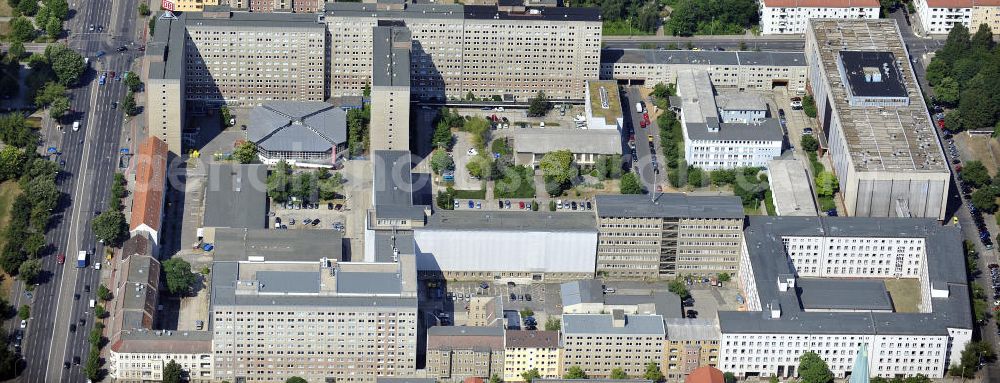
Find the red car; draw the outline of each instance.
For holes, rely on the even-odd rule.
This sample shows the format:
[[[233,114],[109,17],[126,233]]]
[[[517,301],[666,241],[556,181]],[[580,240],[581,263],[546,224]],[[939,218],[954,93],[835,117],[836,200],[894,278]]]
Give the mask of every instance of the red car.
[[[944,129],[944,120],[943,118],[937,121],[938,128],[943,129]]]
[[[645,121],[641,121],[640,123],[640,127],[644,129],[646,128],[647,124],[647,122]]]
[[[525,204],[522,200],[522,202],[519,202],[518,207],[519,205],[519,209],[525,209]]]
[[[57,259],[58,264],[64,264],[65,262],[65,255],[63,254],[58,254]]]

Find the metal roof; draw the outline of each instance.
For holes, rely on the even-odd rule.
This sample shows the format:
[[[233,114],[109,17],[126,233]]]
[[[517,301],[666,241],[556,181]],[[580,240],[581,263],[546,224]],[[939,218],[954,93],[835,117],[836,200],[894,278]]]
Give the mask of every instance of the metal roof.
[[[604,303],[604,296],[602,284],[600,280],[589,279],[587,280],[580,280],[562,283],[560,286],[560,296],[563,307],[585,303]]]
[[[601,63],[657,64],[735,66],[743,65],[758,66],[807,66],[803,52],[762,52],[740,51],[702,51],[680,50],[632,49],[602,49],[601,54]]]
[[[315,294],[320,291],[320,272],[288,271],[268,271],[262,270],[256,272],[256,278],[259,283],[259,292],[263,294],[291,294],[302,293]]]
[[[599,195],[595,196],[597,216],[602,217],[686,218],[719,218],[742,219],[745,215],[740,198],[733,196],[691,196],[679,193],[663,193],[652,196],[644,195]]]
[[[795,281],[802,308],[807,311],[824,310],[856,310],[893,311],[893,305],[884,283],[880,280],[853,279],[855,280],[815,278],[800,278]]]
[[[325,258],[339,261],[343,261],[343,252],[342,235],[339,231],[327,230],[283,230],[228,228],[221,228],[216,230],[213,257],[217,261],[245,261],[252,258],[268,261],[289,261],[312,262]]]
[[[613,326],[613,314],[563,314],[562,319],[562,330],[565,335],[603,334],[608,335],[641,335],[664,336],[665,332],[663,317],[659,315],[625,315],[625,325],[621,327]]]
[[[401,275],[397,273],[357,272],[351,272],[342,270],[337,272],[337,285],[336,287],[338,294],[400,294],[402,291],[402,284]]]
[[[716,340],[720,339],[720,331],[718,325],[714,319],[700,319],[678,318],[664,318],[667,330],[667,338],[672,341],[688,341],[711,340]]]
[[[518,129],[514,131],[514,152],[519,153],[537,153],[542,154],[560,150],[567,150],[576,154],[601,154],[605,155],[622,154],[623,150],[621,133],[616,129],[582,129],[560,128],[550,129],[530,128],[528,129]]]
[[[426,226],[417,230],[488,231],[519,231],[528,232],[532,231],[555,232],[597,232],[595,219],[593,213],[581,212],[535,212],[501,211],[439,210],[429,217]]]
[[[308,101],[270,101],[251,110],[249,123],[247,125],[247,138],[263,149],[270,151],[314,152],[325,152],[347,141],[346,111],[327,103]]]
[[[266,228],[267,203],[266,188],[267,169],[265,165],[257,164],[244,165],[238,164],[210,164],[208,171],[208,184],[205,197],[204,227]]]
[[[373,30],[372,77],[372,86],[393,86],[410,87],[410,55],[409,46],[411,38],[410,31],[404,27],[375,26]]]

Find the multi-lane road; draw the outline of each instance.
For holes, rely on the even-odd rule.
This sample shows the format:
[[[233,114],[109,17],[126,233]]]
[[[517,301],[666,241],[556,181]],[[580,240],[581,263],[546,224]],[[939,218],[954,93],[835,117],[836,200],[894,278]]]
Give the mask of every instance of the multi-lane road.
[[[87,336],[95,321],[88,302],[95,297],[100,281],[100,272],[92,267],[94,261],[103,261],[103,251],[91,232],[90,223],[95,214],[105,208],[114,172],[118,165],[118,154],[123,131],[123,115],[121,109],[112,109],[111,103],[122,100],[127,91],[122,81],[110,80],[100,86],[97,79],[103,73],[114,71],[120,74],[130,70],[138,54],[134,40],[137,2],[118,0],[79,0],[71,3],[72,17],[67,24],[69,30],[68,45],[89,59],[90,68],[79,86],[71,91],[73,118],[81,123],[80,131],[49,129],[46,146],[58,147],[65,165],[58,181],[59,190],[68,197],[46,237],[58,253],[66,254],[67,263],[58,265],[54,256],[44,257],[42,266],[51,275],[47,282],[36,287],[33,294],[32,315],[24,340],[23,352],[26,368],[18,380],[25,382],[87,382],[87,377],[80,371],[89,351]],[[77,269],[75,260],[78,250],[96,251],[98,255],[90,258],[89,268]],[[64,362],[72,362],[74,357],[79,357],[82,365],[64,369]],[[25,297],[18,288],[18,299],[24,303]],[[122,45],[129,48],[124,52],[115,52]],[[70,323],[77,325],[75,331],[70,331]],[[108,53],[98,59],[99,50]],[[86,285],[91,292],[84,292]]]

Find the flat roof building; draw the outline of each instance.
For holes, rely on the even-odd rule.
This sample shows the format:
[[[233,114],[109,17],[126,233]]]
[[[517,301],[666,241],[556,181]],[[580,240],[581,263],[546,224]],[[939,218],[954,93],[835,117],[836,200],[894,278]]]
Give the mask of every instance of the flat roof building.
[[[217,261],[213,263],[210,309],[214,334],[213,351],[216,359],[215,380],[239,381],[243,379],[259,380],[265,376],[283,380],[294,375],[312,381],[335,380],[373,382],[380,376],[411,376],[415,373],[417,352],[417,283],[413,257],[401,257],[397,263],[362,263],[340,262],[316,255],[312,262],[277,260]],[[298,325],[273,323],[277,321],[308,321],[319,327],[370,328],[369,332],[350,331],[346,328],[304,337]],[[339,358],[319,358],[297,352],[305,348],[337,349],[343,352]],[[251,362],[277,354],[282,356],[284,363],[264,369]],[[265,335],[257,333],[259,328],[269,328]],[[379,336],[373,336],[376,321]]]
[[[807,76],[807,67],[804,55],[800,52],[709,51],[634,49],[603,49],[601,53],[600,79],[626,81],[652,87],[659,83],[676,84],[678,70],[695,69],[707,71],[713,86],[720,89],[749,90],[770,90],[776,87],[785,87],[790,91],[805,92]]]
[[[879,19],[881,7],[878,0],[760,0],[759,7],[761,34],[767,35],[776,34],[801,34],[805,32],[808,19],[817,18],[842,19]]]
[[[585,107],[586,129],[607,129],[620,131],[624,125],[623,118],[623,110],[618,85],[615,81],[607,80],[594,81],[589,79],[586,83],[586,98]]]
[[[374,27],[372,33],[372,63],[371,102],[372,108],[370,128],[370,149],[375,150],[409,150],[410,136],[411,60],[412,39],[410,31],[403,24],[385,21]]]
[[[651,362],[660,363],[661,371],[666,335],[663,317],[659,315],[626,315],[622,310],[612,310],[611,314],[563,314],[561,326],[563,350],[563,371],[567,371],[570,366],[579,366],[589,377],[608,378],[613,369],[619,368],[631,376],[641,376],[645,373],[646,365]]]
[[[581,166],[593,166],[601,156],[621,155],[623,151],[621,130],[613,129],[594,129],[548,128],[544,129],[531,128],[527,129],[518,129],[513,132],[513,147],[516,163],[534,168],[538,166],[545,154],[555,151],[567,150],[573,153],[574,161]]]
[[[734,273],[738,267],[739,248],[743,225],[744,212],[739,198],[730,196],[693,196],[676,193],[650,195],[599,195],[595,197],[599,236],[597,255],[597,271],[612,277],[625,278],[669,278],[680,274],[708,276],[723,272]]]
[[[843,377],[852,370],[858,346],[866,346],[871,354],[893,356],[869,359],[870,376],[889,377],[921,374],[940,379],[970,341],[973,327],[960,230],[956,227],[942,226],[932,219],[840,217],[750,217],[745,233],[739,281],[748,311],[719,311],[719,323],[722,335],[720,368],[740,376],[797,377],[798,358],[806,351],[815,351],[823,358],[837,377]],[[905,308],[887,292],[883,281],[910,282],[919,298],[915,308]],[[775,349],[775,342],[786,345]]]
[[[207,228],[237,228],[262,229],[266,227],[267,219],[267,195],[266,191],[267,169],[265,165],[256,164],[210,164],[208,170],[208,183],[205,194],[203,226]],[[206,239],[211,240],[212,234],[206,232]]]
[[[269,101],[251,110],[246,132],[247,139],[256,144],[258,155],[261,161],[266,164],[275,164],[280,161],[285,161],[293,165],[299,163],[330,166],[343,156],[347,149],[347,132],[346,111],[327,103],[314,101]]]
[[[310,262],[324,258],[335,261],[345,261],[343,253],[343,237],[340,232],[333,230],[278,230],[234,228],[220,228],[215,230],[213,257],[214,261],[293,262]]]
[[[951,173],[928,113],[898,28],[894,20],[824,20],[812,19],[806,37],[806,54],[810,67],[810,82],[819,113],[818,120],[827,139],[830,155],[848,216],[944,218]]]
[[[597,242],[597,232],[592,214],[571,212],[530,214],[512,211],[444,211],[431,215],[426,226],[414,230],[418,269],[423,276],[470,279],[496,278],[511,280],[576,279],[593,277]]]
[[[812,183],[802,162],[793,158],[787,159],[776,159],[769,161],[767,170],[768,174],[768,180],[775,210],[778,216],[817,216],[818,212],[812,188]]]

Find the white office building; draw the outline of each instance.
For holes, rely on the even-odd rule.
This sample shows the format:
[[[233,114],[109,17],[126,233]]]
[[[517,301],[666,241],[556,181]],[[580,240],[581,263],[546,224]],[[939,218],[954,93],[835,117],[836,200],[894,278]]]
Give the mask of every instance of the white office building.
[[[741,106],[744,110],[734,110],[726,115],[733,119],[727,120],[720,117],[708,72],[701,70],[680,70],[677,79],[677,93],[682,103],[680,115],[685,143],[685,159],[690,165],[707,170],[728,169],[743,167],[766,167],[769,161],[776,157],[780,157],[784,134],[779,122],[774,119],[750,120],[762,112],[752,110],[760,106]],[[742,122],[744,118],[751,122]]]
[[[709,72],[712,85],[719,89],[754,90],[768,90],[784,87],[790,92],[805,92],[807,75],[805,56],[800,52],[711,51],[636,49],[602,49],[601,53],[600,76],[601,80],[611,80],[626,81],[632,84],[643,84],[647,87],[652,87],[659,83],[676,84],[678,71],[687,69],[697,69]],[[746,48],[753,49],[752,40]]]
[[[766,35],[773,34],[801,34],[805,32],[808,19],[817,18],[862,19],[878,19],[880,14],[880,5],[878,0],[759,0],[759,9],[761,33]]]
[[[972,334],[972,321],[968,288],[962,256],[961,233],[956,227],[942,226],[932,219],[896,218],[797,217],[751,217],[746,228],[741,260],[739,287],[746,298],[747,312],[719,312],[721,334],[719,368],[743,376],[796,377],[799,357],[806,352],[815,352],[823,358],[837,377],[844,378],[853,371],[858,348],[865,344],[869,352],[868,367],[869,375],[888,378],[922,374],[934,379],[943,377],[948,367],[956,363]],[[918,302],[908,305],[893,298],[888,282],[910,284],[920,291]]]

